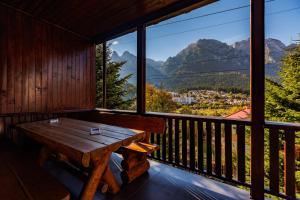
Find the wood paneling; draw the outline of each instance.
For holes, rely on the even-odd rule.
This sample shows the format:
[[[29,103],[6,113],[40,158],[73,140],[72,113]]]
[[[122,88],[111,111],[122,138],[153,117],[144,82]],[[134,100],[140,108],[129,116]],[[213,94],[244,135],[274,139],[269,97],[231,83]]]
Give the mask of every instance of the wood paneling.
[[[0,114],[34,112],[51,112],[76,109],[90,109],[94,108],[94,98],[95,86],[94,69],[94,45],[72,34],[45,23],[38,21],[31,17],[9,8],[0,5],[0,100]]]

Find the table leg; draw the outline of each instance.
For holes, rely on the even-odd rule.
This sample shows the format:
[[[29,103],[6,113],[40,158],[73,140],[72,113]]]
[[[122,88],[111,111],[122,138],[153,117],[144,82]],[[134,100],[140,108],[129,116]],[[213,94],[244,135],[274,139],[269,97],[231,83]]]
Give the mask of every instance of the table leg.
[[[104,173],[104,172],[107,167],[110,157],[111,153],[107,153],[105,154],[104,154],[96,160],[92,160],[93,164],[93,170],[89,178],[83,187],[80,199],[83,200],[91,200],[93,199],[99,183],[101,178]]]
[[[107,167],[103,176],[103,181],[108,184],[109,188],[109,191],[114,194],[118,193],[120,191],[120,187],[118,182],[117,181],[110,168],[108,164]]]
[[[43,165],[47,160],[50,156],[51,155],[51,151],[46,147],[45,146],[43,147],[42,148],[39,153],[38,160],[38,162],[37,160],[39,166],[43,166]]]

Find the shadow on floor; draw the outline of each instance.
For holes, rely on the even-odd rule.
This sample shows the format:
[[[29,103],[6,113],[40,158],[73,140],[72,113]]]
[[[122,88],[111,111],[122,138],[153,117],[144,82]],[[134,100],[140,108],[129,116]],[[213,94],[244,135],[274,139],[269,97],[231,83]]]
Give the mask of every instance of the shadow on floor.
[[[151,167],[148,172],[131,183],[127,185],[122,185],[120,193],[115,195],[103,194],[97,192],[94,199],[97,200],[137,200],[141,199],[146,200],[151,200],[155,199],[162,200],[177,200],[196,199],[211,200],[222,199],[226,200],[241,199],[243,200],[250,199],[250,195],[247,191],[198,175],[153,161],[151,161]],[[47,170],[64,184],[70,191],[73,199],[77,199],[83,186],[83,181],[76,176],[55,163],[50,161],[46,163],[45,168]],[[121,159],[118,154],[114,154],[110,162],[110,166],[118,181],[121,185],[120,173],[121,169],[120,165]]]

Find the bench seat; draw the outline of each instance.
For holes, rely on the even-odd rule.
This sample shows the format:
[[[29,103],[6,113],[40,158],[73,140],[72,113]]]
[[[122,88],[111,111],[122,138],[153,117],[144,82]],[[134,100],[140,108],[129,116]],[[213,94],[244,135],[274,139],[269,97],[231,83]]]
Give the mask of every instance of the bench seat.
[[[155,144],[151,144],[140,142],[134,142],[129,145],[124,147],[123,148],[129,151],[140,153],[146,154],[147,155],[152,153],[157,150],[159,150],[159,146]]]

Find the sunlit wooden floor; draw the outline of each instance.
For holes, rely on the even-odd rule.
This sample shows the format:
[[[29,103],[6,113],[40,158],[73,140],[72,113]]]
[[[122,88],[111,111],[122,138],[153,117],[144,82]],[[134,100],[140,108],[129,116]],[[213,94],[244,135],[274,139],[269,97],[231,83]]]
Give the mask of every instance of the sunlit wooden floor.
[[[110,199],[126,199],[131,200],[136,199],[151,200],[155,199],[160,200],[202,199],[206,200],[215,199],[250,199],[250,195],[249,192],[220,182],[209,179],[205,177],[194,174],[166,165],[151,160],[151,167],[149,172],[128,185],[122,185],[121,192],[116,195],[105,195],[97,192],[95,199],[99,200]],[[50,161],[46,163],[45,168],[47,170],[58,179],[70,190],[73,199],[77,199],[78,196],[83,185],[83,182],[78,178],[74,174],[53,162]],[[114,155],[110,163],[111,167],[119,182],[121,183],[120,175],[120,163],[121,159],[118,155]]]

